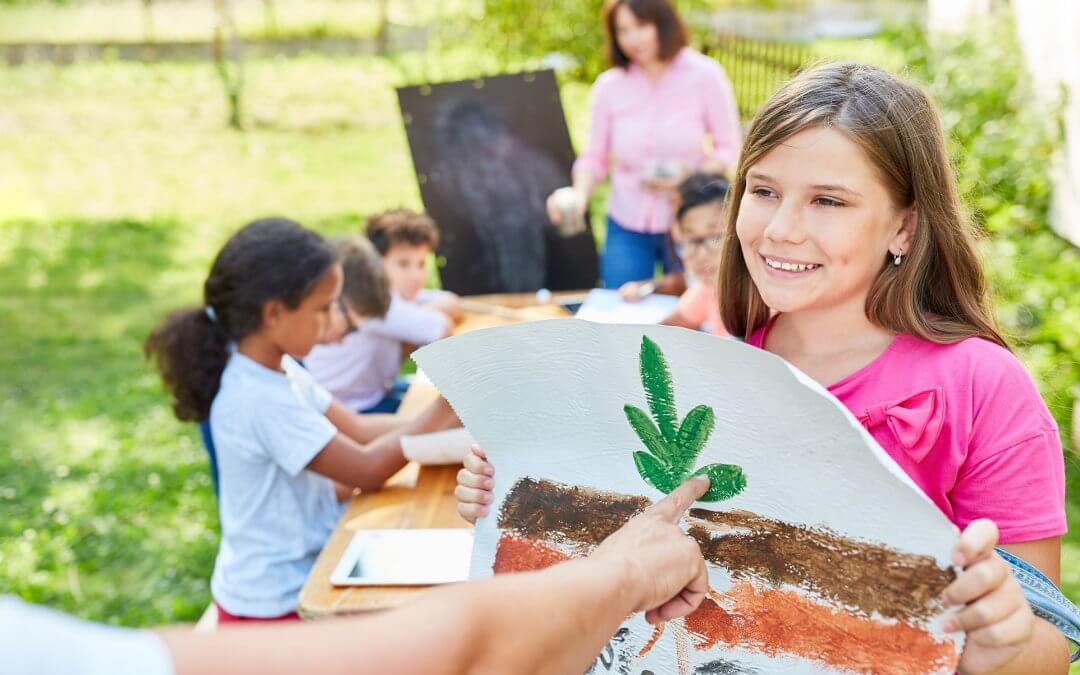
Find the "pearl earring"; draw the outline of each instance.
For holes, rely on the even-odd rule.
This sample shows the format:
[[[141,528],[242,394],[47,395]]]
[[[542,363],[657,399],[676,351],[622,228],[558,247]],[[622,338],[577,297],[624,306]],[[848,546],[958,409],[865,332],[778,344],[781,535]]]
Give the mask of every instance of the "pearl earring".
[[[903,252],[901,248],[900,251],[894,255],[894,259],[893,261],[895,266],[901,265],[903,256]]]

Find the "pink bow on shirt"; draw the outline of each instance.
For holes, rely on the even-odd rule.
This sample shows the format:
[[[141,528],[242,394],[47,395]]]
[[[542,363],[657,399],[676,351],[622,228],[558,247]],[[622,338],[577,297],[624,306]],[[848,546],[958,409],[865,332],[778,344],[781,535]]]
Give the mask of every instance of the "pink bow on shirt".
[[[934,388],[910,396],[899,401],[873,406],[858,416],[859,420],[868,430],[885,423],[909,456],[916,462],[921,462],[933,447],[942,431],[945,414],[945,403],[942,388]]]

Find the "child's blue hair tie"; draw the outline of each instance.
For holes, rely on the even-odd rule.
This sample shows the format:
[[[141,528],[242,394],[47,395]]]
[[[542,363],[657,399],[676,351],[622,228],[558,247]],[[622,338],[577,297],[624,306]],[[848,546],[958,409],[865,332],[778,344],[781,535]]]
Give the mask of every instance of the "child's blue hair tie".
[[[204,311],[208,319],[213,323],[218,323],[217,315],[216,312],[212,306],[207,305],[204,309]]]

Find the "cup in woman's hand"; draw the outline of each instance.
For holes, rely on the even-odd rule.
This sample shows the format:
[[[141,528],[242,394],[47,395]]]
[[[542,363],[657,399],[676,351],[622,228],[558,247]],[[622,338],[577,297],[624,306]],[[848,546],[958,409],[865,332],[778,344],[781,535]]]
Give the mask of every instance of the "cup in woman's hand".
[[[641,182],[644,187],[654,190],[670,190],[676,188],[682,175],[682,164],[676,160],[650,160],[643,166],[641,174]]]
[[[585,224],[584,213],[585,207],[578,192],[573,187],[563,187],[554,192],[551,199],[558,217],[552,219],[560,234],[565,237],[577,235],[585,230]]]

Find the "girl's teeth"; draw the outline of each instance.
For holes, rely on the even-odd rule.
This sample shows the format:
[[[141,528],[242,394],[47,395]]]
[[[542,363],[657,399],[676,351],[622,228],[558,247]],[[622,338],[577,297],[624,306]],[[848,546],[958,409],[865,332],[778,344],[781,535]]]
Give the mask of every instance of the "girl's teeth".
[[[766,258],[766,264],[775,269],[787,271],[801,272],[815,269],[819,265],[813,264],[796,264],[776,261]]]

